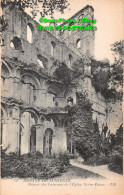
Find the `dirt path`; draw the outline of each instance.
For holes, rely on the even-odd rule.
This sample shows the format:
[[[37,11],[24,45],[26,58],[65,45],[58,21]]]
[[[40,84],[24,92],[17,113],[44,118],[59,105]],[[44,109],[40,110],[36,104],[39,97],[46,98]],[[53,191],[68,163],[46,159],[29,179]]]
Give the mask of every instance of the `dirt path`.
[[[96,166],[91,166],[85,165],[79,162],[77,161],[79,160],[72,159],[71,161],[70,159],[70,163],[73,167],[74,166],[84,169],[88,171],[92,171],[91,172],[99,175],[109,180],[110,179],[112,180],[116,178],[117,179],[121,179],[123,176],[114,172],[113,172],[108,169],[108,165]]]

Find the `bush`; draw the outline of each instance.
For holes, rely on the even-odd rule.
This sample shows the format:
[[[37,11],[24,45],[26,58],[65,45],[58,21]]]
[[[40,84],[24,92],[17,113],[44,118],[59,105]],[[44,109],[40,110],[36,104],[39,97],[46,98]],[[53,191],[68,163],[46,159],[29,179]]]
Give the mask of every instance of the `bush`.
[[[112,157],[112,159],[111,164],[110,162],[108,168],[112,171],[117,172],[115,173],[123,174],[123,156],[119,154],[114,155]]]
[[[59,152],[58,154],[54,154],[54,157],[56,160],[55,164],[56,162],[56,166],[60,167],[59,168],[59,172],[61,172],[61,173],[66,171],[66,169],[69,165],[70,164],[69,161],[69,157],[67,153],[66,152],[62,153],[64,152]]]
[[[2,153],[1,174],[1,177],[10,177],[29,178],[29,177],[36,178],[49,178],[54,177],[60,174],[61,172],[65,172],[67,169],[69,165],[69,159],[66,153],[60,153],[50,158],[43,157],[43,155],[39,152],[35,152],[31,154],[27,154],[21,155],[19,158],[18,154],[14,153],[6,154],[3,152]]]
[[[110,158],[105,156],[99,156],[95,155],[97,156],[93,155],[95,156],[89,158],[88,160],[84,162],[85,164],[94,166],[98,165],[102,165],[109,164],[110,160]]]

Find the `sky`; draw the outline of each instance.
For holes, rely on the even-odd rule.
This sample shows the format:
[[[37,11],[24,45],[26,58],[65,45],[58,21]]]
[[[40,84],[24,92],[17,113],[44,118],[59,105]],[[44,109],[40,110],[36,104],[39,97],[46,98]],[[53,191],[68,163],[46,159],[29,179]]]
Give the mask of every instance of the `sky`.
[[[58,18],[58,17],[69,18],[78,11],[87,5],[89,5],[93,6],[94,10],[94,17],[97,21],[95,25],[97,26],[97,30],[95,32],[95,58],[99,60],[103,60],[103,59],[107,58],[110,60],[111,64],[114,60],[111,49],[111,44],[112,44],[116,41],[118,41],[124,39],[124,1],[120,0],[69,0],[70,6],[66,9],[64,14],[60,14],[56,13],[54,17]]]
[[[98,60],[103,60],[106,58],[108,58],[111,64],[112,63],[114,62],[114,58],[112,54],[111,48],[111,44],[112,44],[117,41],[124,39],[124,1],[122,0],[68,0],[70,4],[70,5],[64,12],[64,14],[59,13],[55,11],[54,18],[65,18],[65,19],[69,18],[81,9],[87,5],[89,5],[93,6],[94,10],[94,17],[97,21],[95,25],[97,26],[97,30],[95,32],[95,58]],[[38,20],[40,18],[37,18],[37,22]]]

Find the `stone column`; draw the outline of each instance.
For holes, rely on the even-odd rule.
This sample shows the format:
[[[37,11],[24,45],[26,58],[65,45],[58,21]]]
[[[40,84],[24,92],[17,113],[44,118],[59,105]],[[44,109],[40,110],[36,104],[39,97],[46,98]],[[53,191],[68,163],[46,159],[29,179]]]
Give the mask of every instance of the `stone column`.
[[[19,149],[19,120],[17,119],[13,119],[12,121],[12,125],[10,135],[10,146],[9,151],[13,152],[17,152]]]
[[[15,107],[14,105],[12,114],[12,118],[13,119],[9,120],[8,130],[9,129],[10,136],[10,140],[9,143],[10,141],[10,146],[9,151],[13,152],[17,152],[19,149],[19,129],[20,125],[19,116],[20,111],[18,107],[16,105]]]
[[[61,133],[62,135],[62,149],[63,151],[67,151],[67,139],[66,130],[65,132],[63,128]]]
[[[9,93],[9,79],[7,77],[4,82],[4,87],[3,85],[4,90],[3,88],[4,92],[4,97],[8,97]]]
[[[54,153],[56,153],[56,136],[54,134],[52,137],[52,153],[51,151],[52,155]]]
[[[20,99],[20,95],[19,84],[19,78],[14,78],[13,85],[14,92],[14,96],[16,99]]]
[[[2,148],[5,149],[8,147],[8,138],[9,138],[7,130],[9,130],[7,128],[7,124],[6,120],[3,119],[1,125],[1,129],[2,143]]]
[[[14,96],[14,90],[13,85],[14,81],[13,83],[13,78],[9,78],[9,81],[10,85],[9,83],[10,90],[9,94],[10,92],[9,96],[12,97]]]
[[[43,132],[44,126],[41,124],[37,125],[36,126],[36,151],[38,151],[43,154]]]

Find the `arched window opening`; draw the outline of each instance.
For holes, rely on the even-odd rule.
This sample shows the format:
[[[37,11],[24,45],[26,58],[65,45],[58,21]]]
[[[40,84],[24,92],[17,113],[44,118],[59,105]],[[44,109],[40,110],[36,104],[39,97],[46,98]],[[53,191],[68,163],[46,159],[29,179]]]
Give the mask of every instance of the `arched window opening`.
[[[27,27],[27,41],[30,43],[32,43],[33,37],[33,26],[30,24],[28,24]]]
[[[13,48],[15,48],[14,45],[13,41],[10,42],[10,47]]]
[[[82,14],[78,17],[78,21],[79,19],[81,23],[82,19],[82,18],[86,18],[84,16],[86,15]]]
[[[76,42],[76,47],[79,48],[81,47],[81,40],[79,38]]]
[[[72,62],[73,58],[71,54],[69,54],[68,65],[69,69],[72,65]]]
[[[55,54],[55,49],[56,45],[55,42],[52,41],[51,44],[51,56],[54,56]]]
[[[39,84],[38,83],[36,79],[34,79],[36,78],[29,75],[23,75],[21,80],[22,84],[22,92],[23,94],[26,89],[27,91],[27,95],[23,95],[22,98],[23,101],[25,101],[30,104],[34,104],[36,102],[38,95]]]
[[[17,50],[22,50],[22,43],[20,38],[16,37],[14,37],[12,41],[10,43],[10,47]]]
[[[43,62],[39,59],[37,59],[38,63],[40,66],[40,67],[44,69],[45,68]]]

